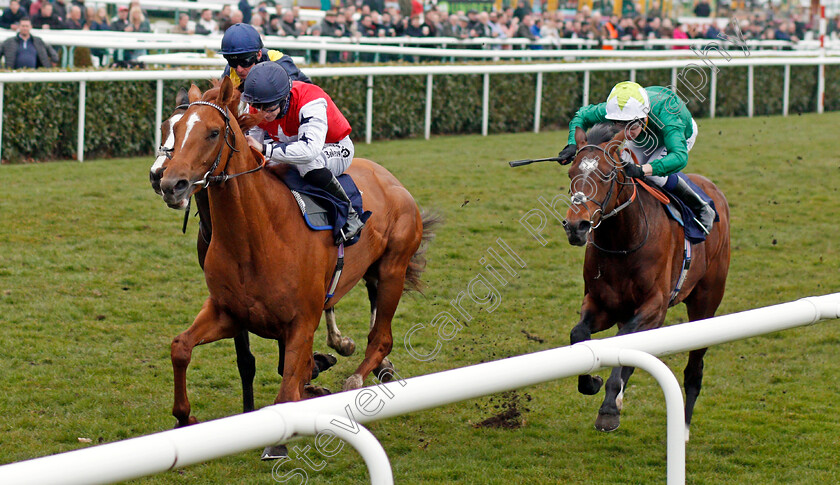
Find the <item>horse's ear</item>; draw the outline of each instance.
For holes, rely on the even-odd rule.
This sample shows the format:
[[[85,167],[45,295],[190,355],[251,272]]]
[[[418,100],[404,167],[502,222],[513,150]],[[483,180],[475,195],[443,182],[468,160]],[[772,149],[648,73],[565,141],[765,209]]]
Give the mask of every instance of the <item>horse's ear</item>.
[[[253,114],[249,113],[241,114],[237,116],[237,122],[244,133],[246,132],[251,128],[257,125],[262,122],[265,116],[265,112],[258,112]]]
[[[189,102],[193,103],[191,102],[199,101],[201,97],[201,92],[199,88],[194,84],[192,84],[188,92],[188,96]]]
[[[175,103],[176,106],[180,106],[189,103],[189,99],[187,90],[183,87],[181,87],[178,92],[176,96]]]
[[[233,87],[232,82],[229,77],[225,76],[226,77],[222,80],[216,102],[217,104],[222,106],[226,105],[229,100],[233,94]]]
[[[574,133],[575,142],[578,148],[579,149],[586,145],[586,135],[583,129],[579,126],[575,128],[575,135]]]

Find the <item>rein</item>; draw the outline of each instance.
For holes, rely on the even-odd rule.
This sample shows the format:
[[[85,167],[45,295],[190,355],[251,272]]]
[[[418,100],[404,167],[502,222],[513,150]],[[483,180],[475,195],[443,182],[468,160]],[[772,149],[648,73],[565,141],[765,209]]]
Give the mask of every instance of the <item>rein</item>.
[[[587,234],[591,235],[595,229],[599,227],[603,221],[616,215],[637,200],[638,190],[638,185],[643,182],[635,180],[631,183],[623,182],[618,182],[616,175],[618,172],[618,166],[615,164],[609,174],[612,180],[610,187],[604,199],[600,202],[595,202],[598,206],[597,210],[590,214],[590,228]],[[633,192],[629,199],[601,217],[597,225],[593,224],[593,220],[596,214],[600,213],[604,213],[604,208],[611,198],[612,193],[617,184],[622,186],[617,195],[618,198],[626,185],[633,185]],[[594,237],[590,237],[589,241],[596,249],[609,254],[620,254],[624,255],[629,254],[638,250],[646,244],[650,234],[649,226],[646,211],[642,209],[646,232],[642,242],[632,249],[622,250],[611,250],[600,246],[594,241]],[[571,201],[573,205],[581,205],[592,199],[590,199],[581,192],[576,192],[573,196]],[[578,153],[587,148],[592,148],[602,151],[606,156],[606,152],[602,147],[595,145],[585,145],[576,152]]]

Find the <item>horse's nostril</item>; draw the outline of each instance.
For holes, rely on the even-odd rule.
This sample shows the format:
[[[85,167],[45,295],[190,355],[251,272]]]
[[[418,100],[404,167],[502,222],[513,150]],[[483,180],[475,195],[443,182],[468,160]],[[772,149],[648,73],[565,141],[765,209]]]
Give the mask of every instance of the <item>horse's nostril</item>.
[[[587,231],[591,227],[591,223],[588,221],[581,221],[579,224],[579,230],[583,231]]]
[[[175,183],[174,190],[179,192],[184,190],[189,186],[189,182],[185,179],[181,179],[176,184]]]

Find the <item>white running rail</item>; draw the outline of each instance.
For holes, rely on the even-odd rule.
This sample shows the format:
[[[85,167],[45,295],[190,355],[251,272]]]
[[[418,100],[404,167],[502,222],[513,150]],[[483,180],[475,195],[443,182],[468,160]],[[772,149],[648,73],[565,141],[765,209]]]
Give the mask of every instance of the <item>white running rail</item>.
[[[0,467],[0,482],[7,485],[40,483],[61,484],[111,483],[149,475],[220,457],[287,441],[297,436],[314,436],[320,433],[331,433],[351,443],[360,453],[368,466],[373,485],[390,485],[393,479],[387,457],[375,438],[361,424],[576,375],[590,373],[601,368],[622,365],[636,366],[651,372],[662,386],[666,396],[668,465],[666,482],[670,485],[682,484],[685,480],[685,451],[682,394],[676,379],[665,364],[654,357],[682,352],[812,324],[821,320],[840,318],[840,292],[718,317],[623,336],[608,338],[393,382],[309,400],[270,406],[257,411],[137,438],[7,465]]]

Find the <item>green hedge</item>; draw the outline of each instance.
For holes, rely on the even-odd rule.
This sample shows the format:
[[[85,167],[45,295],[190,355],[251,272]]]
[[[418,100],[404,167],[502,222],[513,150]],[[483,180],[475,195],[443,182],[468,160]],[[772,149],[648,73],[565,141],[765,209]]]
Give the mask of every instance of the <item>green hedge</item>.
[[[59,83],[9,83],[5,85],[2,151],[3,162],[23,162],[76,158],[78,82]],[[151,155],[154,149],[155,81],[130,82],[88,82],[86,87],[85,158],[100,158]],[[372,134],[375,140],[422,136],[425,110],[426,75],[412,76],[379,76],[374,79],[374,94]],[[431,129],[432,134],[468,134],[481,133],[483,75],[435,75]],[[519,132],[533,129],[536,74],[491,75],[489,133]],[[546,73],[543,79],[541,127],[551,129],[564,128],[582,101],[583,73]],[[353,127],[355,140],[363,140],[365,135],[366,76],[318,78],[314,80],[332,96]],[[721,65],[717,77],[716,116],[747,116],[747,68]],[[781,114],[784,67],[755,67],[755,115]],[[818,67],[794,65],[791,69],[789,113],[815,111]],[[614,84],[629,77],[629,71],[590,72],[590,102],[604,100]],[[696,118],[709,116],[709,83],[695,93],[678,82],[680,94]],[[825,110],[840,110],[840,66],[827,66]],[[636,71],[636,81],[643,85],[668,85],[671,81],[671,69]],[[190,85],[184,81],[164,82],[165,104],[173,103],[178,89]],[[710,70],[704,64],[701,71],[686,74],[692,84],[701,84],[710,78]],[[198,81],[202,89],[209,87],[209,81]]]

